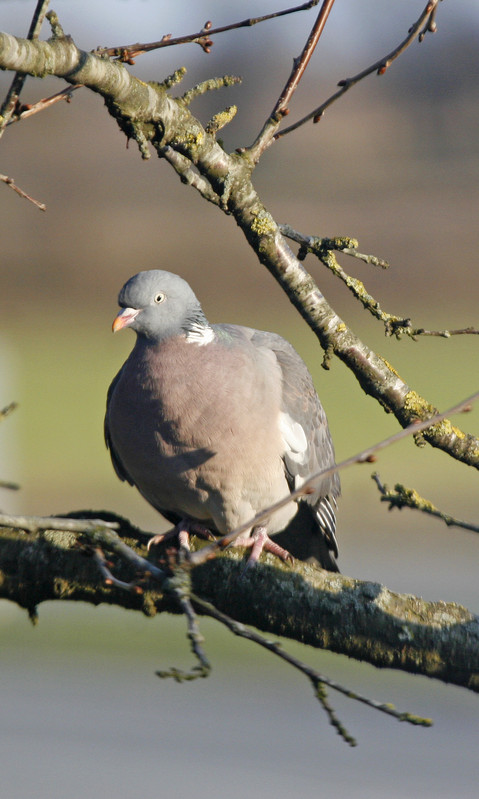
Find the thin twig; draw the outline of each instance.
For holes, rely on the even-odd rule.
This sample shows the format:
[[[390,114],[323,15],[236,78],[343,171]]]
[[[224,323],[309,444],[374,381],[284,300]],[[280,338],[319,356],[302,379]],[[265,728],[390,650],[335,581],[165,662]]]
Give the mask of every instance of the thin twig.
[[[95,50],[95,54],[114,57],[124,61],[128,61],[153,50],[189,43],[197,43],[208,54],[213,43],[208,38],[228,31],[245,27],[251,27],[259,23],[309,9],[317,5],[320,0],[311,0],[299,6],[261,16],[249,18],[238,22],[215,28],[211,27],[212,23],[208,21],[199,32],[173,38],[171,34],[166,34],[159,41],[147,43],[138,43],[129,45],[106,48],[99,48]]]
[[[311,236],[307,236],[297,231],[288,224],[282,223],[278,225],[283,236],[287,237],[301,245],[299,259],[303,261],[307,251],[316,252],[314,253],[330,250],[338,251],[361,260],[365,263],[385,269],[389,269],[389,262],[376,256],[364,254],[357,251],[359,244],[356,238],[344,236],[331,237]]]
[[[46,205],[32,197],[17,186],[12,178],[2,174],[0,174],[0,181],[2,181],[11,188],[21,197],[31,202],[38,208],[43,211],[46,211]]]
[[[0,410],[0,422],[4,419],[19,406],[16,404],[18,403],[12,402]],[[20,486],[16,483],[10,481],[6,481],[0,480],[0,488],[11,490],[19,490]]]
[[[255,527],[284,506],[303,497],[318,481],[354,464],[374,461],[377,452],[411,435],[416,435],[428,428],[443,421],[450,415],[469,410],[472,403],[479,398],[479,391],[446,411],[435,415],[426,420],[415,422],[391,436],[327,469],[317,472],[306,479],[302,486],[280,500],[258,513],[250,520],[242,524],[234,530],[197,551],[190,554],[189,559],[194,566],[203,563],[215,556],[219,549],[224,549],[233,543],[239,535]]]
[[[98,569],[103,578],[105,585],[112,586],[131,593],[142,593],[142,590],[138,584],[134,581],[128,583],[117,578],[112,573],[106,560],[103,552],[100,547],[95,547],[93,550],[93,558]]]
[[[323,0],[321,8],[306,43],[300,56],[294,60],[293,69],[284,88],[279,97],[274,108],[252,146],[246,150],[253,161],[256,164],[264,151],[272,142],[276,131],[283,117],[289,113],[288,105],[305,71],[320,38],[335,0]]]
[[[399,323],[391,322],[392,333],[396,334],[395,326],[396,327],[400,328],[400,333],[405,333],[413,339],[415,339],[420,336],[426,336],[448,338],[457,335],[479,335],[479,329],[472,327],[463,328],[461,329],[427,330],[423,328],[413,328],[410,319],[402,319],[397,322]]]
[[[72,93],[78,89],[83,88],[83,84],[70,86],[46,98],[41,99],[37,103],[21,106],[8,123],[8,126],[14,124],[38,113],[52,106],[58,102],[63,101],[70,102],[71,100]]]
[[[391,52],[361,72],[350,78],[339,81],[338,85],[340,89],[319,106],[295,123],[275,134],[274,141],[279,139],[303,125],[312,119],[315,123],[319,122],[326,110],[346,92],[363,79],[373,73],[383,75],[392,63],[396,59],[409,47],[416,38],[422,41],[427,31],[436,32],[434,17],[439,0],[428,0],[427,5],[416,22],[411,27],[406,38]]]
[[[199,664],[187,672],[174,667],[168,670],[156,671],[157,676],[164,678],[172,677],[178,682],[188,681],[209,676],[211,666],[203,650],[202,645],[204,639],[198,626],[197,617],[190,600],[191,587],[190,570],[181,557],[179,563],[175,564],[173,573],[170,577],[164,571],[157,569],[148,562],[138,557],[132,549],[122,542],[122,552],[116,546],[114,551],[123,560],[133,565],[142,577],[137,577],[129,582],[117,578],[112,572],[103,552],[102,547],[97,545],[92,548],[92,552],[94,560],[105,584],[129,593],[142,594],[143,590],[141,583],[146,578],[152,578],[159,582],[163,592],[168,594],[175,599],[187,621],[187,636],[190,642],[191,649]]]
[[[284,650],[279,643],[268,640],[255,631],[236,621],[217,609],[210,603],[192,593],[191,598],[192,602],[200,607],[205,614],[210,616],[221,622],[236,635],[249,640],[272,652],[308,677],[312,684],[318,699],[324,704],[318,693],[318,686],[325,685],[336,691],[365,704],[370,707],[389,715],[400,721],[406,721],[414,725],[431,726],[433,721],[405,712],[401,712],[389,703],[381,703],[366,697],[345,687],[305,664]],[[352,746],[356,743],[350,736],[346,737],[338,724],[332,722],[344,739]]]
[[[418,510],[429,515],[442,519],[447,526],[453,526],[477,533],[479,533],[479,525],[474,524],[456,519],[450,515],[441,511],[430,502],[419,495],[417,491],[398,483],[394,485],[394,490],[390,490],[387,486],[382,483],[377,472],[371,475],[381,494],[381,501],[389,503],[389,510],[396,508],[401,509],[405,507]]]
[[[316,47],[335,0],[323,0],[322,5],[317,18],[306,43],[300,56],[294,60],[294,64],[293,69],[283,90],[270,116],[280,118],[288,113],[288,106],[293,94],[297,88]]]
[[[202,645],[204,639],[199,628],[196,614],[191,603],[190,592],[190,587],[188,582],[188,593],[186,593],[183,586],[179,587],[178,583],[172,586],[172,580],[167,580],[164,585],[175,597],[187,620],[187,636],[190,642],[192,652],[198,661],[198,665],[192,668],[189,672],[173,667],[167,670],[162,670],[156,671],[156,675],[161,678],[173,678],[177,682],[191,681],[200,678],[204,678],[208,677],[211,671],[211,666],[204,652]],[[175,583],[179,576],[181,581],[184,581],[185,573],[175,575]]]

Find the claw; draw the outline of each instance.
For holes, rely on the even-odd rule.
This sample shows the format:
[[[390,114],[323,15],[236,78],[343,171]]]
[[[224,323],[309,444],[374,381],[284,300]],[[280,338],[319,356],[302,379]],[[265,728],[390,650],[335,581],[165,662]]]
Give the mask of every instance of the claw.
[[[164,533],[155,535],[150,538],[147,545],[148,551],[152,547],[163,543],[168,540],[176,537],[180,546],[189,550],[189,539],[190,535],[195,535],[210,540],[215,540],[214,534],[207,528],[199,523],[186,520],[182,520],[172,529]]]
[[[278,557],[285,562],[294,563],[294,557],[286,550],[273,541],[267,534],[267,529],[263,526],[257,526],[252,532],[250,538],[240,545],[246,547],[251,547],[251,553],[244,570],[254,567],[258,561],[262,551],[270,552]]]

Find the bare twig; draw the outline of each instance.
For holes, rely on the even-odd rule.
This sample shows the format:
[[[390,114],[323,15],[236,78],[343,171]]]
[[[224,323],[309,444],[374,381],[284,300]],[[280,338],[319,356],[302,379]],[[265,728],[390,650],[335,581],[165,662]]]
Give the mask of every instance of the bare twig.
[[[27,75],[23,73],[17,72],[14,77],[11,86],[3,103],[0,109],[0,139],[15,110],[19,97],[26,79]],[[32,40],[38,37],[49,4],[49,0],[38,0],[37,4],[27,36],[27,39]]]
[[[338,85],[340,89],[319,106],[295,123],[274,134],[274,141],[292,132],[312,119],[315,123],[319,122],[325,111],[347,91],[366,77],[373,73],[383,75],[392,63],[396,59],[409,47],[416,38],[422,41],[426,32],[435,32],[436,28],[434,17],[440,0],[428,0],[427,4],[417,21],[411,27],[406,38],[391,52],[361,72],[350,78],[339,81]]]
[[[18,403],[12,402],[0,410],[0,422],[4,419],[19,406],[16,404]],[[17,490],[21,487],[18,484],[10,481],[6,481],[0,480],[0,488],[11,490]]]
[[[203,563],[215,556],[219,549],[224,549],[235,541],[239,535],[253,528],[290,502],[298,500],[307,493],[318,481],[354,464],[374,461],[377,452],[411,435],[416,436],[427,428],[440,423],[453,414],[469,410],[472,403],[479,398],[479,391],[443,413],[437,414],[424,421],[414,423],[372,446],[328,469],[317,472],[305,480],[302,486],[283,498],[257,514],[250,520],[189,556],[190,561],[194,566]]]
[[[334,4],[334,0],[323,0],[320,11],[301,54],[294,62],[293,70],[273,110],[271,116],[284,116],[288,111],[288,106],[293,94],[297,88],[311,58],[321,35],[331,10]]]
[[[140,55],[157,49],[190,43],[197,43],[208,54],[213,44],[209,37],[233,30],[245,27],[251,27],[259,23],[309,9],[317,5],[320,0],[311,0],[299,6],[261,16],[249,18],[238,22],[215,28],[210,21],[206,22],[204,27],[198,32],[173,38],[171,34],[166,34],[159,41],[140,44],[141,43],[107,48],[99,48],[93,52],[99,55],[105,55],[129,62]]]
[[[401,509],[405,507],[418,510],[443,520],[447,526],[454,526],[474,532],[479,533],[479,525],[477,525],[459,520],[441,511],[429,501],[420,496],[415,489],[408,488],[401,484],[395,484],[394,490],[391,490],[385,485],[381,481],[378,473],[374,473],[372,477],[376,484],[381,494],[381,501],[389,503],[389,510],[395,508]]]
[[[93,557],[106,586],[112,586],[131,593],[141,593],[142,591],[139,585],[134,581],[128,582],[120,580],[114,576],[110,569],[105,557],[103,551],[100,547],[95,547],[93,550]]]
[[[190,641],[191,649],[199,664],[187,672],[174,667],[168,670],[157,671],[156,674],[161,678],[173,678],[178,682],[189,681],[199,678],[207,678],[211,671],[211,666],[205,654],[202,646],[204,639],[198,626],[197,617],[191,602],[191,587],[189,570],[181,566],[176,568],[173,576],[164,582],[163,589],[174,596],[187,620],[187,635]]]
[[[0,181],[2,181],[11,188],[21,197],[31,202],[42,211],[46,211],[46,205],[40,202],[25,192],[17,186],[12,178],[2,174],[0,174]]]
[[[294,59],[293,69],[285,86],[273,110],[252,146],[247,150],[251,159],[256,164],[264,151],[272,142],[276,131],[283,117],[289,113],[288,105],[307,67],[321,35],[335,0],[323,0],[322,5],[316,20],[301,54],[298,58]]]
[[[46,98],[40,100],[34,104],[20,106],[8,123],[8,125],[14,124],[47,109],[58,102],[63,101],[69,103],[73,92],[78,89],[83,88],[81,84],[80,85],[70,86],[65,89]]]
[[[187,635],[190,641],[192,651],[199,664],[187,672],[174,667],[165,671],[156,671],[157,676],[164,678],[172,677],[178,682],[189,681],[202,677],[207,677],[211,670],[211,666],[203,650],[202,645],[204,639],[199,629],[196,615],[190,600],[191,587],[189,566],[185,564],[183,557],[180,552],[179,563],[173,565],[174,570],[172,575],[168,576],[164,571],[157,569],[147,561],[138,557],[132,549],[122,542],[123,546],[121,553],[116,545],[115,552],[120,558],[128,563],[133,563],[137,571],[137,577],[129,582],[117,578],[112,572],[101,547],[97,545],[93,547],[93,557],[105,584],[130,593],[143,594],[143,588],[141,584],[145,579],[152,578],[159,582],[163,592],[167,593],[175,599],[187,621]],[[110,548],[107,541],[106,546]]]
[[[330,720],[344,740],[352,746],[356,745],[356,741],[347,732],[325,700],[323,691],[325,685],[351,698],[361,702],[370,707],[394,717],[400,721],[406,721],[414,725],[431,726],[433,721],[405,712],[400,712],[389,703],[381,703],[366,697],[343,686],[310,667],[284,650],[279,643],[268,640],[255,631],[236,621],[215,608],[212,604],[193,594],[190,599],[205,613],[223,624],[236,635],[251,641],[272,652],[308,677],[313,686],[315,694],[327,712]]]

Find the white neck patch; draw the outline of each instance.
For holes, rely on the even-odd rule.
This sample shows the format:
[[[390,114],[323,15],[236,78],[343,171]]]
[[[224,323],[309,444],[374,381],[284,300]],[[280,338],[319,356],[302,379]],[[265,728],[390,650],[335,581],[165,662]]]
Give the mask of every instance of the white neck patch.
[[[190,343],[194,343],[199,346],[203,346],[211,342],[214,338],[214,332],[213,328],[207,325],[193,324],[188,330],[186,334],[186,341]]]

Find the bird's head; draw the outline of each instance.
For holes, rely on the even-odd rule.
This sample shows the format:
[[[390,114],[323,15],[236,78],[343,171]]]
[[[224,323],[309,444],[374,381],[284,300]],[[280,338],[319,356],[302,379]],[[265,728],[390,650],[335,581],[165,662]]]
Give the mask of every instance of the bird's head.
[[[197,298],[187,282],[177,275],[163,270],[151,270],[138,273],[127,281],[119,293],[118,302],[121,309],[113,323],[113,332],[129,326],[140,336],[154,342],[159,342],[171,337],[184,333],[187,337],[202,328],[210,329]]]

